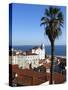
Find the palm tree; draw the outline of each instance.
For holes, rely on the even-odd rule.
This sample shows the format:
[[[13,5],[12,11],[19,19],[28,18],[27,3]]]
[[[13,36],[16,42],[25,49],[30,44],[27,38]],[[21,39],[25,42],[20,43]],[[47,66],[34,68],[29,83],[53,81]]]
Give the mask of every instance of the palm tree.
[[[46,34],[48,37],[51,44],[51,62],[50,75],[50,82],[48,83],[53,84],[53,69],[54,55],[54,47],[55,39],[59,37],[61,35],[62,31],[61,30],[63,26],[64,21],[64,17],[62,12],[61,12],[59,8],[51,6],[47,9],[45,9],[45,11],[44,15],[41,19],[41,25],[44,25],[44,29]]]

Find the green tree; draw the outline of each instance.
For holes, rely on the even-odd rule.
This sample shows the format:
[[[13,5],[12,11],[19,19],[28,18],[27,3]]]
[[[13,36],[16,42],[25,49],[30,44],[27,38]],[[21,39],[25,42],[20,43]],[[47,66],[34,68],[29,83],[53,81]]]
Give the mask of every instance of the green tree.
[[[53,69],[54,55],[54,47],[55,39],[59,37],[62,33],[61,29],[62,29],[64,21],[64,17],[63,14],[60,9],[56,7],[51,6],[47,9],[45,9],[44,15],[41,19],[41,25],[44,25],[45,34],[47,35],[51,44],[51,62],[50,75],[50,82],[48,83],[53,84]]]

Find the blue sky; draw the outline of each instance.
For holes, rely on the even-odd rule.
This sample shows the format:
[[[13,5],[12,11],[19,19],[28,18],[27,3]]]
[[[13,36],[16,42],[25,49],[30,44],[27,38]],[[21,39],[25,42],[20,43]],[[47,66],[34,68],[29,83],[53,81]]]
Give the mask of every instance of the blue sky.
[[[50,6],[42,5],[38,5],[24,4],[13,4],[12,7],[12,44],[15,45],[39,45],[43,43],[46,45],[50,45],[50,43],[48,38],[45,34],[44,36],[44,28],[42,25],[42,27],[40,26],[41,20],[40,21],[41,17],[45,14],[44,13],[45,8],[47,8]],[[61,12],[62,11],[64,15],[64,28],[62,28],[62,35],[58,38],[60,39],[56,39],[55,44],[58,45],[65,45],[66,43],[66,8],[62,6],[57,7],[60,8]]]

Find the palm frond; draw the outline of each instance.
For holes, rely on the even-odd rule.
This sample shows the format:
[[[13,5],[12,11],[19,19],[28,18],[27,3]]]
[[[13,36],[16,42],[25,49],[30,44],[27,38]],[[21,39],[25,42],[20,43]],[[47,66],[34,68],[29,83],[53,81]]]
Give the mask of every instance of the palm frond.
[[[41,21],[45,20],[45,17],[43,17],[42,16]]]
[[[59,29],[56,29],[56,37],[59,38],[59,37],[62,33],[61,28],[57,28]]]
[[[59,8],[53,8],[53,12],[52,10],[53,14],[58,14],[60,10]]]
[[[45,9],[45,13],[44,17],[41,18],[41,24],[39,25],[44,25],[46,36],[47,34],[50,40],[55,40],[57,36],[58,38],[60,36],[62,32],[61,31],[62,28],[60,27],[63,27],[64,19],[63,13],[61,12],[59,8],[50,6],[48,9]]]
[[[42,21],[40,25],[44,25],[47,24],[45,25],[49,24],[49,19],[45,17],[42,17],[41,20]]]
[[[40,26],[45,25],[45,22],[42,22],[40,25]]]
[[[63,12],[59,12],[58,16],[57,16],[59,20],[63,20],[64,18],[64,17],[62,13]]]
[[[44,16],[45,14],[48,18],[50,15],[49,10],[47,9],[45,9],[45,11]]]

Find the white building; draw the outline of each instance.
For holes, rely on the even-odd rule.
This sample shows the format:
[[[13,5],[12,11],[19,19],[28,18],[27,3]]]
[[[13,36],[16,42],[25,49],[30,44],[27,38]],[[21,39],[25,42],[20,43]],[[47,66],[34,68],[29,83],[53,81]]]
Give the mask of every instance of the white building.
[[[24,69],[27,68],[29,69],[30,68],[30,64],[32,68],[37,67],[40,65],[39,62],[39,60],[44,59],[45,59],[45,49],[44,45],[44,44],[40,46],[42,47],[36,47],[32,49],[33,50],[26,52],[21,53],[23,54],[19,54],[19,50],[17,54],[17,51],[16,54],[11,56],[10,57],[10,62],[8,63],[13,64],[18,64],[20,68]]]
[[[36,47],[32,49],[32,53],[38,54],[39,55],[39,59],[45,59],[45,48],[43,43],[41,46],[42,47]]]

